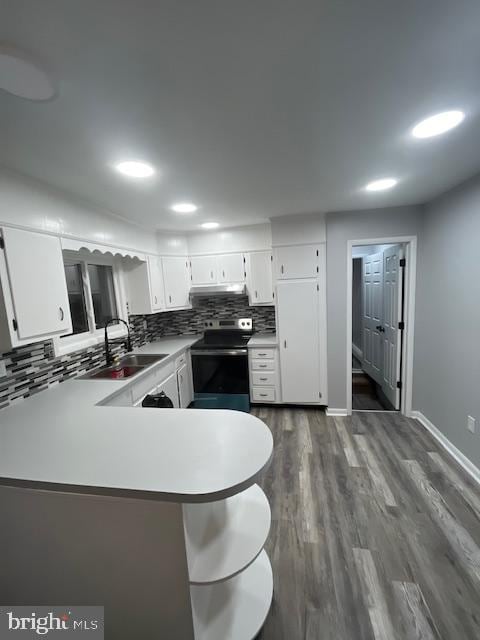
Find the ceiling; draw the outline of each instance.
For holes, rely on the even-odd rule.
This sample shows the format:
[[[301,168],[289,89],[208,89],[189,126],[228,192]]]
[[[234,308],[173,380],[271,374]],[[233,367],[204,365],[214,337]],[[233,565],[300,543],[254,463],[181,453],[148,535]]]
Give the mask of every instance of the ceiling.
[[[57,98],[37,104],[0,91],[0,163],[149,228],[191,230],[209,219],[227,226],[261,222],[273,216],[423,203],[480,170],[480,3],[476,0],[348,0],[222,0],[1,0],[0,40],[30,52],[51,74],[57,87]],[[462,126],[441,138],[419,141],[408,135],[414,123],[440,110],[463,109],[467,117]],[[141,182],[126,179],[112,170],[112,164],[125,159],[144,159],[156,165],[158,176]],[[385,176],[397,176],[400,184],[390,192],[368,193],[361,189],[368,181]],[[168,210],[173,201],[192,201],[201,207],[196,214],[183,216]]]

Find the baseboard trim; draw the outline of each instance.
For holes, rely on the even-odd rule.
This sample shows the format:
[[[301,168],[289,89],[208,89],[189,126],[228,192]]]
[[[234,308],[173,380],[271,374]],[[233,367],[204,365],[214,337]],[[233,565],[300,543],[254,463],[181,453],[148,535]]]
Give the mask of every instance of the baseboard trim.
[[[428,430],[431,434],[443,447],[471,477],[474,481],[480,485],[480,469],[455,446],[422,412],[413,410],[415,411],[411,411],[410,416],[420,422],[424,428]]]
[[[363,361],[363,351],[357,346],[353,343],[352,344],[352,351],[356,358],[361,362]]]
[[[326,410],[326,415],[329,417],[341,417],[349,415],[347,409],[341,408],[333,408],[327,407]]]

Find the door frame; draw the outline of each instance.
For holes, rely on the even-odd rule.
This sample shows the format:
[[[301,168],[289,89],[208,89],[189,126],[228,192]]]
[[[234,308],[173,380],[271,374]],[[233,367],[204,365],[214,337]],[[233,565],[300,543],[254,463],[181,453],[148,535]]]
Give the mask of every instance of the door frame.
[[[406,265],[404,299],[404,313],[405,327],[402,351],[402,383],[400,413],[410,417],[412,412],[413,377],[414,341],[415,305],[417,254],[417,236],[391,236],[379,238],[366,238],[347,241],[347,321],[346,344],[347,349],[346,368],[347,400],[347,414],[352,415],[352,319],[353,269],[353,247],[368,245],[405,244]]]

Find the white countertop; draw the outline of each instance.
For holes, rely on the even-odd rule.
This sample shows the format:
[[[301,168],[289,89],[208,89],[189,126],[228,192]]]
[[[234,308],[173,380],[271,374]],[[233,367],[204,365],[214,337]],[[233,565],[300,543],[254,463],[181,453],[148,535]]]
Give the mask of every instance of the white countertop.
[[[278,341],[276,333],[260,333],[255,333],[249,341],[247,346],[250,348],[265,347],[277,347]]]
[[[0,411],[0,485],[53,489],[108,495],[128,496],[180,502],[208,502],[233,495],[253,484],[269,461],[273,450],[273,439],[267,426],[256,417],[242,412],[221,410],[167,409],[96,406],[103,399],[126,386],[140,380],[141,374],[127,380],[72,380],[51,388],[23,402]],[[135,353],[168,353],[169,357],[162,360],[160,366],[174,358],[196,341],[198,336],[161,339],[137,349]]]

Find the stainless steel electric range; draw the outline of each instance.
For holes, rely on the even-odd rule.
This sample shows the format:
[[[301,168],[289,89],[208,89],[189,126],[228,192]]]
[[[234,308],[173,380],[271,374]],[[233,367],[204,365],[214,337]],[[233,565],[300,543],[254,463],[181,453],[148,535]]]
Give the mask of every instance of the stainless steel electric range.
[[[251,318],[240,318],[223,320],[211,319],[205,322],[205,328],[204,337],[193,344],[191,349],[194,391],[194,408],[209,408],[234,409],[248,412],[250,408],[249,395],[248,353],[247,345],[253,333],[253,323]]]

